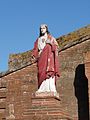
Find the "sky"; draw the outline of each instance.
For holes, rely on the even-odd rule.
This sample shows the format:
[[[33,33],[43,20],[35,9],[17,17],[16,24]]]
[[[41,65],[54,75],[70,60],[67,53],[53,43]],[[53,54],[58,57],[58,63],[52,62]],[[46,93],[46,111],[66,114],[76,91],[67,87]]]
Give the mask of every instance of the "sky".
[[[11,54],[15,54],[25,52],[32,49],[35,41],[39,35],[39,29],[40,25],[44,23],[47,24],[50,32],[55,38],[57,38],[63,35],[65,35],[78,29],[88,25],[89,23],[90,25],[90,0],[0,0],[0,72],[3,72],[8,70],[8,65],[9,55]]]

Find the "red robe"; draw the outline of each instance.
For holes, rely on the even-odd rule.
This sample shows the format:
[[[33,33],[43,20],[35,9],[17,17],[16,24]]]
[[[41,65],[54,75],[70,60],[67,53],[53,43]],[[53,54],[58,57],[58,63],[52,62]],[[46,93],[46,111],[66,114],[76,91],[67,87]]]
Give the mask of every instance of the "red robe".
[[[36,58],[37,58],[38,73],[38,88],[39,88],[41,84],[44,80],[48,78],[56,76],[54,77],[56,78],[60,76],[59,73],[59,69],[58,54],[58,45],[55,39],[56,38],[53,38],[49,33],[48,38],[48,43],[47,41],[46,45],[42,51],[42,52],[39,57],[38,42],[38,38],[36,41],[34,45],[34,48],[32,52],[35,57]]]

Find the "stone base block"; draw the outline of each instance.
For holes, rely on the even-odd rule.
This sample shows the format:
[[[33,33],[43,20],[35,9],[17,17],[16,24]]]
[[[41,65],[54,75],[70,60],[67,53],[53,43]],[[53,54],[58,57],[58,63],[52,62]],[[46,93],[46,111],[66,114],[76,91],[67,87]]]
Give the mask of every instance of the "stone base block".
[[[51,107],[60,106],[60,101],[59,94],[58,93],[50,92],[47,92],[43,93],[36,93],[32,94],[32,107],[43,107],[47,108]]]
[[[58,93],[50,92],[45,92],[43,93],[36,93],[32,94],[32,105],[30,109],[26,109],[23,114],[25,120],[29,120],[27,119],[34,120],[53,120],[51,119],[56,120],[74,120],[71,116],[66,113],[61,107],[60,109],[60,101],[61,101]]]

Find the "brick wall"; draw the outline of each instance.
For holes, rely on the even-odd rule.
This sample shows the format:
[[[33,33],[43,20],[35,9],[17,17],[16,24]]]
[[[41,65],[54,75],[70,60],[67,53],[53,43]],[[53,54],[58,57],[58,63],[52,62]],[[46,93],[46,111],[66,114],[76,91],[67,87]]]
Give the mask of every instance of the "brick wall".
[[[0,120],[4,120],[6,116],[5,117],[6,111],[6,91],[7,93],[6,85],[6,81],[4,79],[0,79]]]
[[[86,112],[86,106],[88,107],[88,100],[86,99],[87,100],[83,99],[88,97],[87,92],[88,94],[87,88],[87,84],[85,76],[84,63],[84,58],[83,54],[90,50],[90,40],[83,42],[60,52],[59,55],[60,68],[61,76],[57,81],[57,91],[59,92],[61,100],[61,108],[69,113],[70,116],[70,113],[73,117],[77,119],[79,115],[80,120],[87,120],[89,119],[85,117],[88,115],[88,111]],[[25,110],[29,110],[31,106],[31,94],[37,90],[37,69],[36,64],[31,64],[31,65],[16,71],[2,77],[0,80],[1,89],[6,91],[7,89],[7,93],[5,97],[6,102],[6,108],[0,110],[3,111],[1,114],[3,115],[3,112],[6,110],[6,112],[7,120],[11,120],[9,119],[12,118],[18,120],[22,120],[23,118],[23,114]],[[2,102],[5,100],[1,100]],[[83,107],[83,103],[84,101],[84,105]],[[2,117],[3,119],[5,118],[3,117]],[[85,112],[81,112],[84,111],[85,111]],[[86,100],[86,104],[85,102]]]
[[[7,115],[6,113],[7,120],[13,119],[17,120],[21,120],[23,117],[23,110],[29,108],[31,105],[31,96],[32,92],[36,91],[37,87],[37,83],[36,70],[37,69],[35,64],[32,65],[27,67],[12,73],[7,75],[7,76],[4,77],[4,80],[7,81],[7,91],[8,89],[7,93],[6,106]]]
[[[89,116],[90,114],[90,51],[86,53],[85,56],[85,73],[88,80],[88,88],[89,100]]]
[[[62,100],[62,105],[64,109],[69,111],[74,117],[78,116],[80,120],[88,120],[88,85],[87,81],[88,81],[86,77],[85,76],[85,71],[84,56],[83,54],[90,50],[90,40],[83,42],[82,43],[69,48],[63,51],[61,51],[59,56],[60,64],[61,77],[59,81],[57,81],[57,88],[61,96]]]

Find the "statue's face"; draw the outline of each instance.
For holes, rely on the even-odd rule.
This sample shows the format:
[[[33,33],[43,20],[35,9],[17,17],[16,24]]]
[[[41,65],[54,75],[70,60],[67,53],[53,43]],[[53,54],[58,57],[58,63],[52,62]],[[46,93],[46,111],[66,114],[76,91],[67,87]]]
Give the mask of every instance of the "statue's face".
[[[43,25],[39,28],[41,29],[41,33],[44,34],[45,34],[47,30],[45,25]]]

